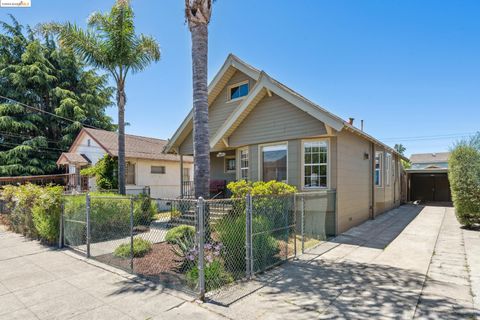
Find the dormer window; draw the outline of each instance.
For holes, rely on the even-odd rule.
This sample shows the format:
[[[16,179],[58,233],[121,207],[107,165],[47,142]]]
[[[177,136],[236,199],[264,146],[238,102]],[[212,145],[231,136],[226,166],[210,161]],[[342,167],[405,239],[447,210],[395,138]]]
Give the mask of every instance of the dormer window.
[[[249,82],[247,81],[243,81],[245,82],[238,83],[230,86],[229,89],[229,100],[235,100],[243,97],[249,94]]]

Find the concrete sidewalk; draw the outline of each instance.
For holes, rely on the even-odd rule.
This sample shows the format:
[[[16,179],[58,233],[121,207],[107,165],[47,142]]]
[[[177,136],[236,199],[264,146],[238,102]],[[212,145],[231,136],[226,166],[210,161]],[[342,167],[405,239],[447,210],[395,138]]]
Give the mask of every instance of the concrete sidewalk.
[[[257,279],[256,291],[228,307],[206,303],[204,307],[233,319],[282,319],[286,318],[305,319],[475,319],[471,289],[474,293],[479,282],[479,232],[470,232],[470,267],[466,265],[467,254],[462,240],[464,232],[456,220],[453,208],[403,206],[351,230],[301,256],[299,260],[275,269],[276,276],[267,276]],[[471,275],[476,270],[475,276]]]
[[[452,208],[403,206],[356,227],[328,242],[323,243],[294,261],[271,271],[244,286],[233,287],[230,291],[236,294],[243,293],[245,297],[228,306],[223,306],[214,301],[202,304],[191,302],[192,298],[179,292],[134,281],[131,275],[82,258],[68,251],[52,250],[12,233],[0,231],[0,319],[184,319],[282,319],[286,318],[305,319],[475,319],[475,306],[478,312],[480,288],[480,232],[460,229]]]
[[[182,293],[133,281],[130,275],[103,265],[88,261],[69,251],[51,250],[33,241],[29,241],[18,235],[0,231],[0,319],[10,320],[15,319],[112,319],[116,320],[133,319],[175,319],[191,317],[195,319],[218,319],[223,318],[191,301],[192,298]]]

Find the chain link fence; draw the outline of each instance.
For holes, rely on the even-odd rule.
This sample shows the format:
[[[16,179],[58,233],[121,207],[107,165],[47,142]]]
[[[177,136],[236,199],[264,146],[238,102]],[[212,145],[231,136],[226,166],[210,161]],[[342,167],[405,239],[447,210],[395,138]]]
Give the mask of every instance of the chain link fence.
[[[160,283],[165,286],[193,293],[203,299],[206,293],[210,299],[228,301],[234,300],[246,294],[248,290],[239,290],[238,285],[301,253],[335,233],[335,192],[317,192],[282,195],[252,196],[236,199],[154,199],[144,195],[132,197],[128,196],[93,194],[66,196],[62,218],[62,239],[64,244],[84,253],[89,257]]]

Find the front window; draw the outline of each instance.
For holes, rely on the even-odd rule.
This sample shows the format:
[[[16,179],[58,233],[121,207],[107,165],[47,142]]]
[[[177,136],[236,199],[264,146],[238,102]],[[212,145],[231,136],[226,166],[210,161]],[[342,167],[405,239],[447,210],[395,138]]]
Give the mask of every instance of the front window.
[[[164,166],[151,166],[151,173],[154,174],[165,174],[166,172],[166,167]]]
[[[228,172],[235,172],[236,170],[236,161],[235,157],[226,157],[225,160],[225,171]]]
[[[240,157],[240,179],[243,180],[248,180],[249,161],[249,157],[248,148],[246,148],[240,150],[239,159]]]
[[[280,144],[278,145],[274,145],[266,146],[262,147],[262,159],[263,177],[263,181],[267,181],[274,180],[282,182],[287,182],[287,144]]]
[[[325,141],[310,141],[304,143],[304,149],[303,147],[304,157],[304,188],[327,188],[328,184],[328,143]]]
[[[237,84],[229,87],[229,99],[232,100],[238,99],[247,95],[248,95],[249,89],[249,85],[248,81],[246,82]]]
[[[382,185],[382,180],[383,160],[383,152],[376,152],[375,155],[375,177],[374,175],[375,184],[376,186],[381,187]]]
[[[125,173],[126,179],[126,184],[130,185],[134,185],[135,183],[135,164],[127,162],[126,167],[126,175]]]

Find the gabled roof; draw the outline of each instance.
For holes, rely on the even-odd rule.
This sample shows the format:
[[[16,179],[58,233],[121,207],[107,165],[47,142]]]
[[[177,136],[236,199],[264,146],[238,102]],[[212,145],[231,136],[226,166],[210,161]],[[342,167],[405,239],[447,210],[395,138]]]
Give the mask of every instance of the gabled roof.
[[[90,159],[89,159],[84,155],[76,153],[72,153],[68,152],[66,153],[62,153],[56,163],[57,165],[74,164],[83,164],[85,165],[91,163]]]
[[[437,153],[432,153],[412,154],[409,160],[413,163],[431,163],[448,162],[450,156],[450,152],[441,152]]]
[[[404,160],[409,161],[394,149],[367,134],[330,112],[299,94],[285,85],[269,76],[268,74],[251,66],[232,54],[230,54],[221,68],[208,87],[209,99],[209,104],[213,101],[237,69],[246,74],[257,81],[255,85],[250,91],[248,95],[213,135],[210,141],[210,147],[213,149],[220,141],[224,141],[240,124],[254,107],[266,94],[271,95],[272,92],[279,96],[313,117],[324,123],[328,127],[340,131],[344,129],[348,130],[374,143],[383,147],[390,152],[398,155]],[[173,147],[180,144],[190,132],[192,127],[193,110],[187,116],[168,143],[165,150],[167,152],[177,152]]]
[[[132,158],[158,160],[173,161],[179,161],[180,157],[176,155],[163,153],[163,151],[168,141],[161,139],[125,134],[125,150],[126,158]],[[114,157],[118,156],[118,133],[104,130],[87,128],[83,128],[70,148],[69,153],[75,153],[76,148],[79,146],[82,136],[86,134],[94,140],[105,152]],[[194,160],[190,157],[184,157],[184,161],[189,162]]]

